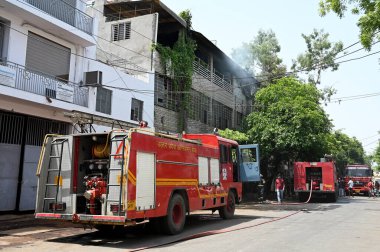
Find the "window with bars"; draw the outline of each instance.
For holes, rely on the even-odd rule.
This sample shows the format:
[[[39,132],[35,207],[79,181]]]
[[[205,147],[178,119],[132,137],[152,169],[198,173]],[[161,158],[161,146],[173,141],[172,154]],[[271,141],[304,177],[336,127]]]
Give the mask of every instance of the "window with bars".
[[[243,118],[243,114],[239,112],[236,112],[236,125],[241,126],[242,124]]]
[[[217,101],[213,100],[212,106],[213,110],[212,109],[213,115],[213,125],[211,125],[220,129],[231,128],[232,116],[232,109]]]
[[[208,124],[210,100],[210,98],[203,94],[197,91],[193,90],[192,89],[191,96],[191,101],[190,103],[191,105],[189,113],[189,118],[194,119],[192,120],[197,120],[205,124]]]
[[[178,111],[177,100],[177,96],[175,92],[174,91],[173,85],[171,79],[165,77],[161,77],[157,76],[155,79],[155,105],[157,105],[173,111]]]
[[[112,92],[111,90],[100,87],[98,87],[97,90],[96,107],[96,111],[107,114],[111,114],[112,102]]]
[[[131,113],[131,118],[129,119],[136,121],[142,121],[143,117],[142,119],[143,105],[143,101],[141,101],[137,99],[132,98]]]
[[[131,33],[131,22],[123,22],[125,23],[121,23],[112,25],[112,41],[117,41],[130,39]]]

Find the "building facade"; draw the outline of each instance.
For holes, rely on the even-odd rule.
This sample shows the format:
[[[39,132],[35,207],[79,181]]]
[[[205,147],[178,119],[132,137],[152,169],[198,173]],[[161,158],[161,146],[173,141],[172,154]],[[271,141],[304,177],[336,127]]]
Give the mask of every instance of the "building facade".
[[[22,211],[34,209],[37,180],[35,174],[41,148],[45,134],[67,134],[72,132],[108,130],[112,127],[132,127],[138,125],[138,121],[143,119],[153,126],[154,109],[153,111],[154,74],[147,72],[138,76],[117,70],[113,65],[102,63],[96,59],[96,47],[100,38],[97,34],[99,24],[93,10],[86,5],[85,1],[75,0],[6,0],[1,2],[0,15],[0,196],[2,200],[0,211]],[[146,92],[152,94],[147,97]]]
[[[154,44],[158,43],[164,46],[172,47],[177,40],[180,31],[186,29],[186,22],[172,11],[159,0],[142,0],[138,1],[122,0],[95,0],[94,7],[101,13],[99,25],[99,36],[110,38],[114,42],[99,41],[97,53],[99,59],[105,62],[110,59],[113,64],[118,65],[128,71],[138,71],[137,66],[142,72],[151,71],[155,73],[154,113],[154,126],[157,130],[167,132],[178,132],[180,116],[178,106],[181,96],[175,92],[171,80],[163,72],[159,54],[152,49]],[[251,97],[256,85],[256,79],[236,64],[213,43],[199,32],[191,31],[192,37],[197,44],[196,59],[193,64],[193,81],[190,93],[191,103],[187,118],[187,132],[212,132],[213,128],[220,128],[241,129],[244,116],[251,112]],[[109,53],[105,59],[104,51]]]

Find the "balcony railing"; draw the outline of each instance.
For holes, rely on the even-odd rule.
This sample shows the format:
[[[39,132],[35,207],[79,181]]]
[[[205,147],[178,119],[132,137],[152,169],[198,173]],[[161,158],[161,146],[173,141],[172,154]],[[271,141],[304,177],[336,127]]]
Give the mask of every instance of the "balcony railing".
[[[206,79],[225,90],[230,93],[233,93],[233,89],[232,86],[231,81],[220,76],[215,70],[215,68],[213,73],[207,68],[209,67],[204,66],[204,62],[197,58],[193,63],[193,67],[194,71]]]
[[[85,32],[91,35],[93,31],[93,18],[77,9],[76,7],[69,4],[62,0],[21,0],[39,9],[58,19],[79,29],[80,30]]]
[[[88,88],[82,87],[74,83],[60,81],[51,76],[46,75],[38,72],[29,70],[20,65],[8,62],[7,63],[1,62],[0,65],[0,84],[43,96],[64,101],[85,107],[88,107],[88,100],[89,92]]]

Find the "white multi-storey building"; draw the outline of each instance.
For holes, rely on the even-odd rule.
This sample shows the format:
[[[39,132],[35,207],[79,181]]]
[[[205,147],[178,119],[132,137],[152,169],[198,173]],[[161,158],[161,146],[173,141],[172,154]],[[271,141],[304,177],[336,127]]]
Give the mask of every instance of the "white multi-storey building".
[[[130,127],[138,124],[138,120],[144,120],[153,126],[154,106],[154,79],[150,69],[131,73],[118,70],[106,62],[96,61],[96,48],[99,40],[111,42],[111,38],[103,38],[97,35],[98,27],[95,10],[87,7],[84,0],[0,0],[0,179],[0,211],[21,211],[34,209],[36,186],[35,172],[44,135],[48,133],[65,134],[75,131],[104,130],[108,127]]]

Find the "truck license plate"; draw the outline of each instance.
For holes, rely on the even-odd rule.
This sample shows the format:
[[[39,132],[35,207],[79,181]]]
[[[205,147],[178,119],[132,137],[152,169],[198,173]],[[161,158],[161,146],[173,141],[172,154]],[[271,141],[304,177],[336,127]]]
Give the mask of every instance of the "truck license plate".
[[[355,193],[360,193],[360,189],[358,190],[359,189],[355,190]]]

